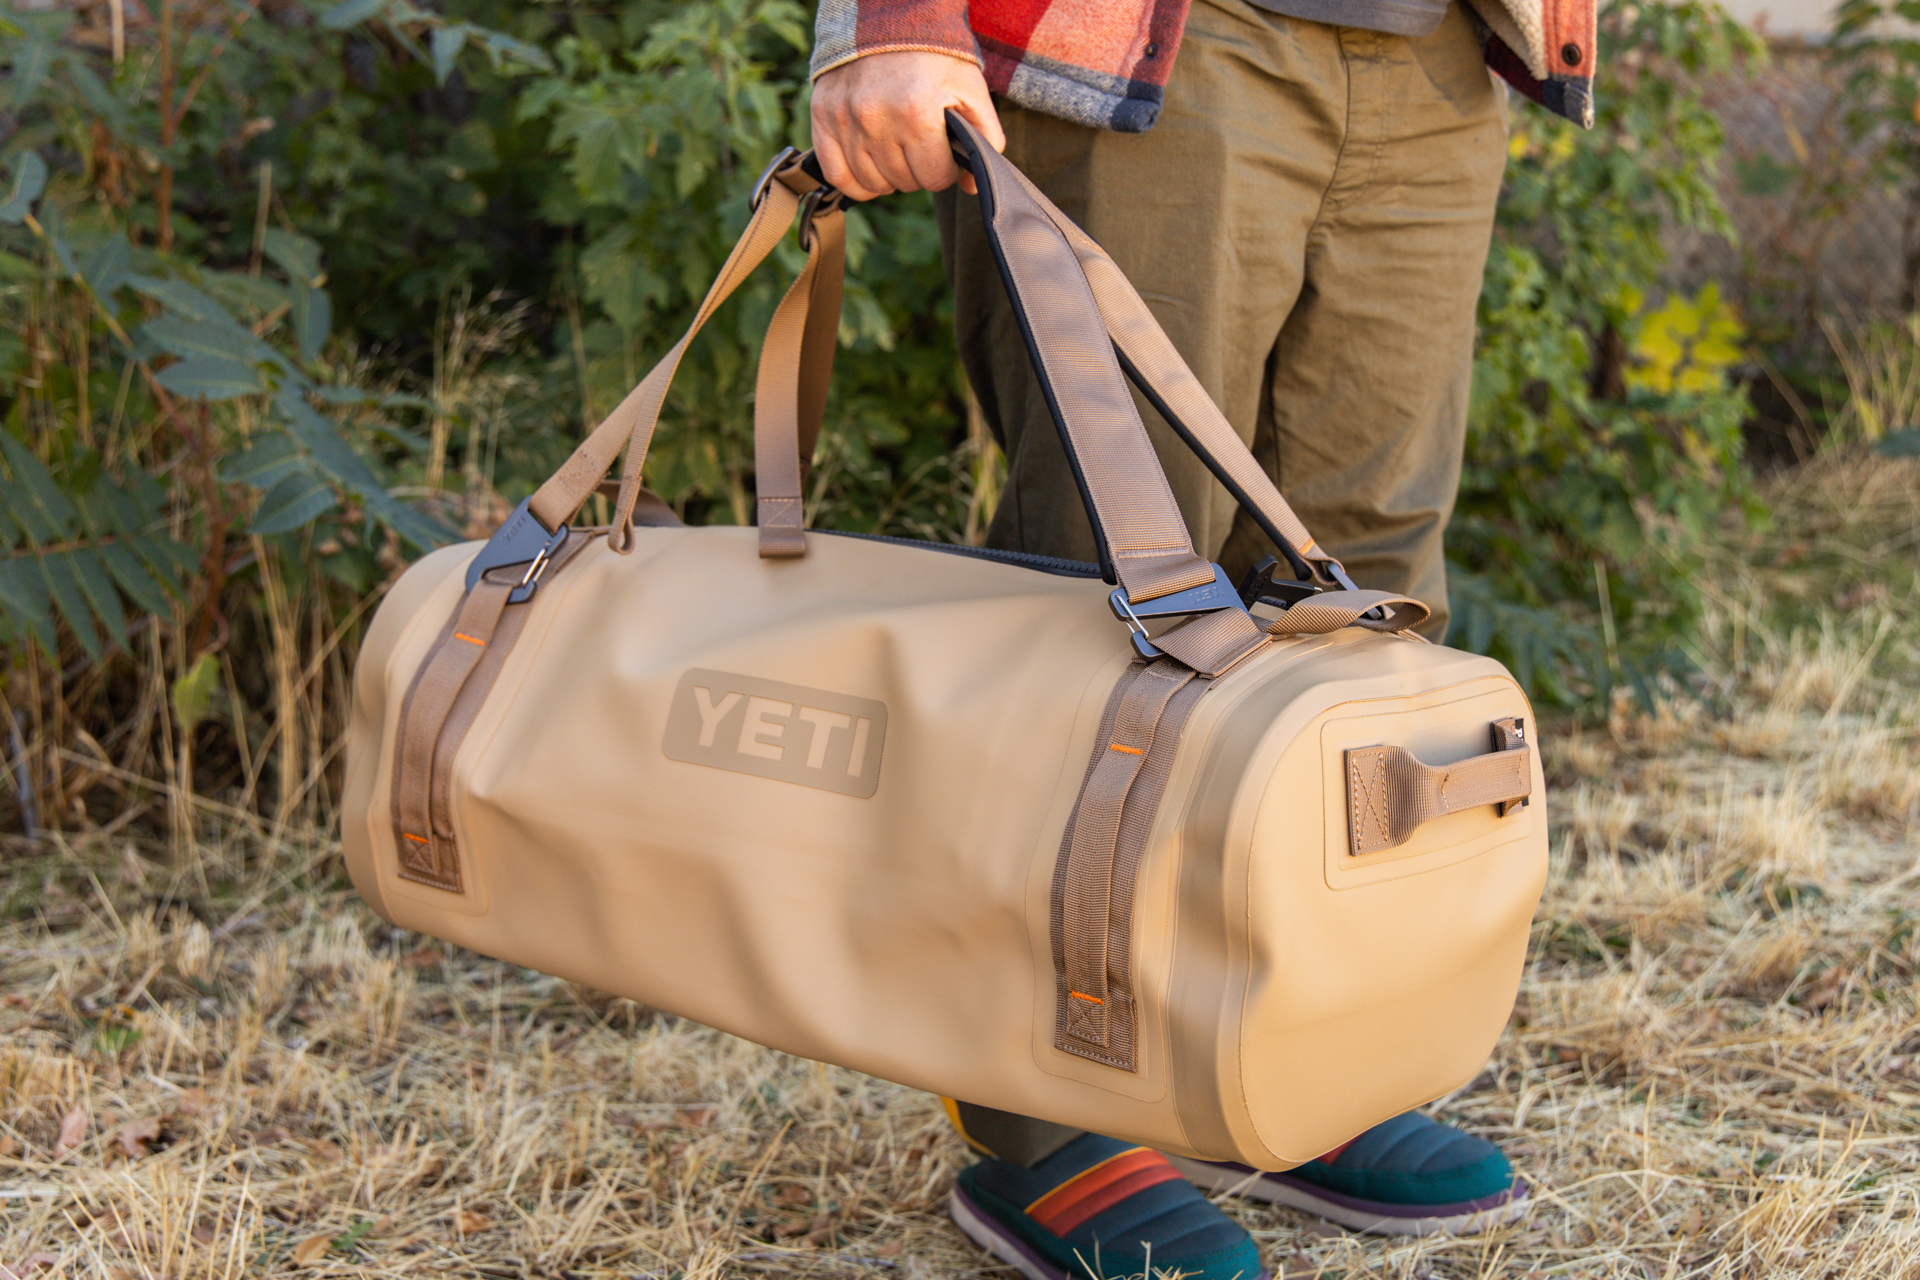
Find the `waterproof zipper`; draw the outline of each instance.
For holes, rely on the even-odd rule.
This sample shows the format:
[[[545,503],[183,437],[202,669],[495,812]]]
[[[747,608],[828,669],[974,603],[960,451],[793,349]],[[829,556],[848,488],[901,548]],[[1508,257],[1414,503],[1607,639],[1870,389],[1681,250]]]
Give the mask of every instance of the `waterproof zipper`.
[[[1005,550],[909,539],[875,534],[833,530],[812,529],[807,532],[873,541],[991,560],[1058,575],[1094,579],[1102,577],[1097,564]]]

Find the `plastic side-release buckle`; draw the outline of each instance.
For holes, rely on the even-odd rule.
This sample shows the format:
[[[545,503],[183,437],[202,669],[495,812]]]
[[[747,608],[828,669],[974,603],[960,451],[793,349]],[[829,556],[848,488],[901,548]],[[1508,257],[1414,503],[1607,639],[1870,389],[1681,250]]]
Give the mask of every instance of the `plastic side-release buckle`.
[[[1152,643],[1143,619],[1211,613],[1230,608],[1250,612],[1220,566],[1215,563],[1213,581],[1138,603],[1129,602],[1124,587],[1115,589],[1109,596],[1110,607],[1115,617],[1127,625],[1134,649],[1144,659],[1150,661],[1163,656],[1163,651]]]
[[[1275,577],[1274,573],[1281,563],[1274,557],[1268,556],[1256,564],[1239,586],[1238,593],[1244,604],[1250,608],[1256,604],[1264,604],[1284,610],[1319,593],[1321,588],[1309,581]]]
[[[564,524],[556,531],[548,531],[530,512],[530,498],[522,501],[469,565],[466,576],[466,590],[471,591],[485,574],[495,569],[525,563],[528,567],[507,599],[509,604],[520,604],[531,597],[552,557],[565,545],[571,528]]]

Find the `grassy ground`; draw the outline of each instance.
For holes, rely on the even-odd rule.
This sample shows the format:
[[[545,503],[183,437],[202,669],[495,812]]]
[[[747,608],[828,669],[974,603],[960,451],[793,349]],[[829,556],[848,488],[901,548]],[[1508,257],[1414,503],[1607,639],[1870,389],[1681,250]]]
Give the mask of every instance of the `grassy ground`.
[[[54,838],[0,857],[0,1274],[184,1280],[279,1273],[517,1277],[1005,1276],[947,1224],[943,1196],[965,1155],[928,1096],[800,1060],[384,927],[348,891],[325,839],[264,832],[208,811],[194,859],[113,836]],[[1514,1022],[1482,1077],[1436,1111],[1503,1144],[1534,1189],[1530,1216],[1482,1238],[1391,1242],[1350,1237],[1292,1213],[1230,1205],[1287,1277],[1896,1277],[1920,1275],[1920,940],[1920,758],[1920,463],[1824,463],[1778,485],[1779,523],[1700,568],[1716,602],[1700,644],[1702,699],[1651,719],[1622,708],[1609,724],[1549,737],[1555,860]]]

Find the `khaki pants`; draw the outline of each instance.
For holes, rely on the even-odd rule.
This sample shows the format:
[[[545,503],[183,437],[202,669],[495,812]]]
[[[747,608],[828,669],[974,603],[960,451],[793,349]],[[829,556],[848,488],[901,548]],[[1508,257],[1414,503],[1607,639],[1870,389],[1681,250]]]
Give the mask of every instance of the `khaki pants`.
[[[1477,299],[1506,155],[1505,98],[1485,68],[1472,18],[1456,3],[1436,33],[1421,40],[1289,19],[1236,0],[1195,0],[1162,115],[1147,134],[1100,132],[1002,103],[1009,157],[1118,261],[1199,378],[1320,542],[1341,559],[1358,585],[1408,593],[1434,606],[1428,636],[1443,637],[1448,619],[1442,538],[1460,478]],[[949,191],[937,198],[946,262],[955,287],[956,330],[968,378],[1010,460],[1009,483],[987,534],[990,546],[1093,561],[1093,536],[971,200]],[[1272,547],[1226,492],[1141,399],[1138,403],[1198,549],[1237,578]],[[954,1111],[977,1144],[1026,1164],[1058,1150],[1076,1131],[961,1104]]]
[[[1240,0],[1196,0],[1160,119],[1145,135],[1097,131],[1003,103],[1009,157],[1118,261],[1199,378],[1320,542],[1342,560],[1358,585],[1408,593],[1434,606],[1429,637],[1443,636],[1448,616],[1441,539],[1459,484],[1476,305],[1506,153],[1504,99],[1484,65],[1471,17],[1456,3],[1434,35],[1420,40],[1284,18]],[[948,191],[938,201],[947,264],[954,283],[957,336],[972,388],[1010,459],[1009,483],[988,532],[988,545],[1093,561],[1092,534],[971,201]],[[1143,400],[1138,401],[1200,554],[1219,560],[1235,580],[1272,547]]]

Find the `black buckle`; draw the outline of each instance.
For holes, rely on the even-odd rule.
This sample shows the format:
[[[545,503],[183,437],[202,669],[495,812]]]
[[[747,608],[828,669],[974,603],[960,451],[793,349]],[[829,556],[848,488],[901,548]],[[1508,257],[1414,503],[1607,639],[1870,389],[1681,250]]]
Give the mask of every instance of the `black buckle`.
[[[829,213],[844,209],[846,202],[844,196],[837,189],[830,186],[821,186],[803,197],[798,218],[799,225],[798,242],[802,249],[811,252],[813,245],[813,220],[823,213]]]
[[[1283,610],[1319,593],[1321,589],[1311,582],[1288,578],[1275,579],[1274,572],[1281,564],[1275,557],[1268,556],[1258,563],[1241,583],[1238,592],[1243,603],[1250,608],[1256,604],[1265,604]]]
[[[1144,659],[1150,661],[1163,656],[1163,651],[1153,645],[1142,619],[1209,613],[1231,608],[1249,612],[1239,593],[1235,591],[1222,568],[1215,563],[1213,581],[1135,604],[1129,601],[1124,587],[1115,589],[1109,596],[1110,607],[1115,617],[1127,625],[1134,649]]]
[[[798,154],[797,149],[789,145],[783,148],[764,169],[755,183],[749,198],[749,210],[757,210],[775,176],[792,158]]]
[[[508,597],[508,604],[520,604],[531,597],[551,559],[566,543],[571,528],[564,524],[556,531],[548,531],[530,512],[530,498],[522,501],[469,565],[466,577],[466,590],[471,591],[485,574],[495,569],[525,563],[529,567]]]

